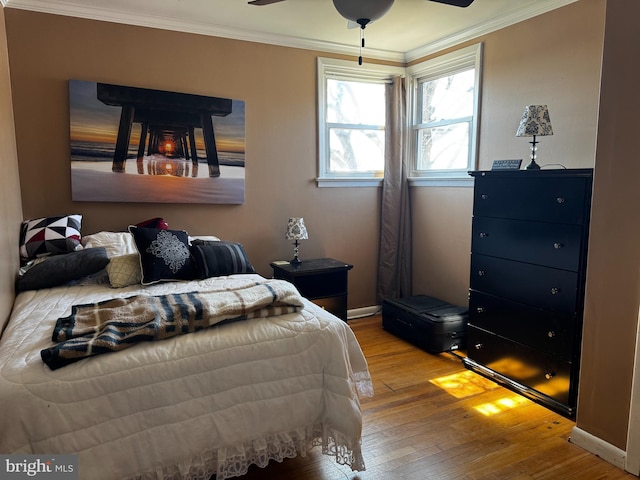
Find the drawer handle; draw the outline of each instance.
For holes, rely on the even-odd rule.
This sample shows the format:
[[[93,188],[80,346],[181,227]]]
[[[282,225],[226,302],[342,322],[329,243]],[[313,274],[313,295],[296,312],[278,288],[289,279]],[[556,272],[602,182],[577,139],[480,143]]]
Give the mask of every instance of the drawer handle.
[[[487,238],[488,236],[488,234],[484,232],[480,232],[479,234],[480,238]]]
[[[562,204],[565,203],[565,198],[563,197],[557,197],[556,200],[558,204]]]
[[[479,276],[483,276],[485,275],[485,271],[483,270],[479,270],[478,273]]]
[[[564,244],[559,242],[555,242],[557,243],[554,243],[554,249],[560,249],[564,247]]]
[[[480,197],[483,200],[489,199],[487,198],[489,197],[488,194],[481,194]]]
[[[556,334],[554,331],[550,330],[551,331],[548,331],[547,335],[549,338],[553,338],[557,335]]]
[[[560,291],[560,289],[556,287],[552,287],[554,288],[551,288],[551,294],[554,295],[558,294]]]
[[[545,378],[548,380],[550,380],[554,377],[556,376],[555,372],[546,372],[545,374]]]
[[[485,308],[483,307],[477,307],[476,309],[477,313],[483,313],[485,312]]]
[[[476,343],[478,344],[474,344],[476,345],[474,346],[476,350],[479,350],[483,348],[485,346],[481,343]]]

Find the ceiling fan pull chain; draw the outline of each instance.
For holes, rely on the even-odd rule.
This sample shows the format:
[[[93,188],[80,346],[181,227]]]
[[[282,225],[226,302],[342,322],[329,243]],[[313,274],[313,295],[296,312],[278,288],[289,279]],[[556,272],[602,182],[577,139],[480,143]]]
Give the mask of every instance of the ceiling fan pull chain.
[[[362,54],[362,49],[365,45],[364,32],[364,25],[360,30],[360,35],[361,39],[360,44],[360,54],[358,60],[358,64],[361,65],[362,65],[363,61]]]

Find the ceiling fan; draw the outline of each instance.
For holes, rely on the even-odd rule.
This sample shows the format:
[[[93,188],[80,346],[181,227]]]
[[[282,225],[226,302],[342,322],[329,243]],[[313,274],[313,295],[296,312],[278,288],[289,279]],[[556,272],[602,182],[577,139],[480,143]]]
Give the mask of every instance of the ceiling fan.
[[[463,7],[467,7],[475,0],[427,0],[454,6]],[[285,0],[253,0],[248,2],[249,4],[254,5],[262,6],[280,2]],[[387,0],[380,2],[358,2],[360,1],[350,2],[350,3],[354,3],[356,7],[361,8],[367,3],[380,4],[380,3],[388,5],[387,10],[393,4],[393,0]],[[334,0],[334,4],[338,10],[338,4],[349,3],[344,1],[339,1]]]
[[[333,3],[338,13],[350,22],[355,22],[363,31],[368,24],[380,18],[387,13],[393,4],[395,0],[333,0]],[[475,0],[427,0],[430,1],[460,7],[467,7]],[[247,4],[262,6],[280,2],[285,0],[250,0]],[[364,46],[364,37],[361,31],[361,50]],[[360,55],[358,64],[362,64],[362,56]]]

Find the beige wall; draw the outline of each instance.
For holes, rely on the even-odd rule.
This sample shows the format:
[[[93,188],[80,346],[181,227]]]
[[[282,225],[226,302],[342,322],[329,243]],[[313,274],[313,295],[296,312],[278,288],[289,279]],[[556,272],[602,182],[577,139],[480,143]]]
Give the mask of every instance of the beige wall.
[[[640,58],[640,35],[632,22],[640,13],[640,3],[635,0],[618,1],[582,0],[577,3],[484,37],[484,75],[480,145],[480,169],[489,169],[493,158],[528,158],[528,143],[514,135],[523,106],[528,103],[548,103],[555,136],[539,138],[539,164],[560,163],[568,168],[595,167],[594,192],[585,310],[583,348],[577,422],[579,428],[624,451],[626,447],[640,292],[640,223],[633,217],[635,206],[640,204],[640,192],[636,184],[640,176],[634,120],[640,107],[640,97],[635,93],[640,82],[640,69],[631,59]],[[443,296],[454,302],[465,303],[469,264],[471,196],[466,188],[442,188],[413,191],[416,286],[417,291]]]
[[[151,216],[164,216],[173,228],[183,228],[195,234],[212,234],[243,242],[260,273],[269,275],[268,261],[291,256],[291,247],[282,237],[287,216],[304,215],[311,238],[302,245],[302,257],[331,256],[356,264],[351,274],[349,309],[375,304],[375,294],[379,193],[375,188],[316,188],[316,163],[315,52],[5,9],[24,217],[76,212],[85,214],[84,233],[105,229],[117,229]],[[624,449],[632,352],[619,352],[622,336],[630,344],[637,314],[636,260],[632,245],[623,238],[624,212],[638,203],[632,194],[619,192],[618,182],[631,188],[633,154],[617,150],[617,138],[601,139],[595,164],[600,72],[606,0],[584,0],[481,38],[484,43],[484,75],[479,153],[481,170],[489,168],[493,159],[528,158],[528,140],[514,137],[517,124],[525,104],[548,103],[556,135],[540,139],[539,163],[560,163],[571,168],[596,166],[596,190],[590,259],[583,369],[578,422],[580,427]],[[247,199],[242,206],[202,205],[74,203],[70,197],[67,81],[72,78],[235,98],[245,100],[247,124]],[[467,301],[472,188],[413,188],[415,292],[436,295],[461,305]],[[617,122],[616,110],[627,101],[627,93],[617,100],[623,87],[633,91],[635,85],[605,83],[602,100],[613,103],[614,109],[603,109],[601,120]],[[604,252],[613,249],[625,294],[614,293],[616,283],[604,285],[619,273],[606,264]],[[615,309],[616,319],[609,318],[611,298],[623,300],[626,306]],[[608,210],[623,203],[627,209],[609,218]],[[635,52],[614,63],[615,67],[638,56]],[[607,238],[615,218],[617,234]],[[615,149],[615,163],[607,160]],[[637,0],[624,0],[627,6]]]
[[[83,231],[87,234],[100,229],[120,229],[150,216],[164,215],[172,228],[182,228],[197,234],[210,233],[243,242],[260,273],[269,275],[268,261],[291,256],[290,245],[282,239],[284,222],[289,215],[304,215],[312,238],[302,244],[302,256],[331,256],[352,263],[349,309],[375,304],[375,292],[379,191],[374,188],[316,188],[316,162],[315,52],[27,12],[8,9],[7,14],[22,189],[25,218],[78,211],[85,216]],[[247,135],[247,199],[243,206],[83,203],[70,200],[67,80],[73,78],[242,99],[246,101]],[[593,166],[601,26],[597,25],[599,1],[584,0],[579,3],[483,37],[485,73],[482,98],[483,120],[480,130],[480,168],[488,168],[495,158],[520,158],[528,156],[528,142],[513,135],[525,103],[549,103],[556,135],[542,140],[539,154],[569,167]],[[469,188],[416,188],[412,194],[415,236],[415,292],[433,294],[459,304],[466,302],[469,262],[471,193]],[[545,53],[523,56],[523,43],[537,41]],[[581,27],[570,27],[579,15]],[[174,65],[167,59],[181,59]]]
[[[0,8],[0,143],[2,147],[0,155],[0,166],[2,173],[0,177],[0,222],[3,226],[0,230],[0,251],[8,253],[0,256],[0,331],[11,310],[13,302],[15,276],[18,266],[18,247],[19,227],[22,216],[14,126],[6,36],[4,9]]]
[[[635,21],[640,15],[640,3],[635,0],[608,0],[607,4],[599,120],[590,240],[583,340],[583,354],[578,411],[578,427],[625,450],[631,386],[640,297],[640,222],[636,210],[640,204],[638,143],[635,130],[640,101],[638,90],[640,83],[640,67],[635,59],[640,58],[640,34]]]
[[[259,274],[270,275],[269,261],[289,258],[293,256],[292,245],[283,238],[288,216],[303,216],[311,238],[301,245],[301,258],[329,256],[354,264],[350,277],[349,308],[355,308],[375,304],[377,229],[380,196],[377,188],[317,188],[314,180],[316,176],[316,52],[248,43],[223,39],[6,9],[21,183],[24,192],[23,201],[24,216],[30,218],[47,215],[78,212],[84,215],[83,233],[107,229],[120,229],[149,217],[164,216],[171,228],[185,229],[191,234],[214,234],[226,239],[242,242]],[[70,189],[68,79],[79,79],[239,99],[246,101],[246,203],[239,206],[220,205],[92,203],[72,202]]]
[[[514,137],[525,104],[548,104],[555,135],[539,138],[538,161],[542,166],[561,164],[568,168],[592,168],[595,163],[595,144],[598,110],[598,96],[602,47],[604,2],[600,0],[582,0],[576,3],[480,38],[483,43],[483,74],[479,152],[479,169],[490,169],[493,160],[522,158],[525,165],[529,161],[530,139]],[[417,188],[412,191],[414,228],[414,291],[441,297],[454,303],[466,304],[469,279],[472,201],[472,188],[456,187],[443,188]]]
[[[471,224],[473,193],[473,188],[443,187],[416,187],[411,191],[414,247],[413,254],[413,288],[415,294],[427,294],[458,305],[466,305],[468,301],[469,276],[471,243]]]

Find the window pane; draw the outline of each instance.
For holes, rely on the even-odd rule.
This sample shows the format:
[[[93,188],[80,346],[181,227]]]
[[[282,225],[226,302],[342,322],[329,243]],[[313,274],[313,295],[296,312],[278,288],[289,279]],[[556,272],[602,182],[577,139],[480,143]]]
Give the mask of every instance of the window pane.
[[[385,93],[383,84],[327,79],[327,122],[358,125],[385,125]]]
[[[422,83],[421,94],[422,92],[422,101],[421,118],[418,123],[429,123],[443,120],[469,117],[473,115],[475,79],[474,68],[463,72]]]
[[[329,171],[334,173],[341,172],[371,172],[384,171],[384,130],[333,128],[330,131],[330,148]]]
[[[418,168],[424,170],[468,169],[469,141],[469,123],[465,122],[446,126],[422,129],[418,133]]]

